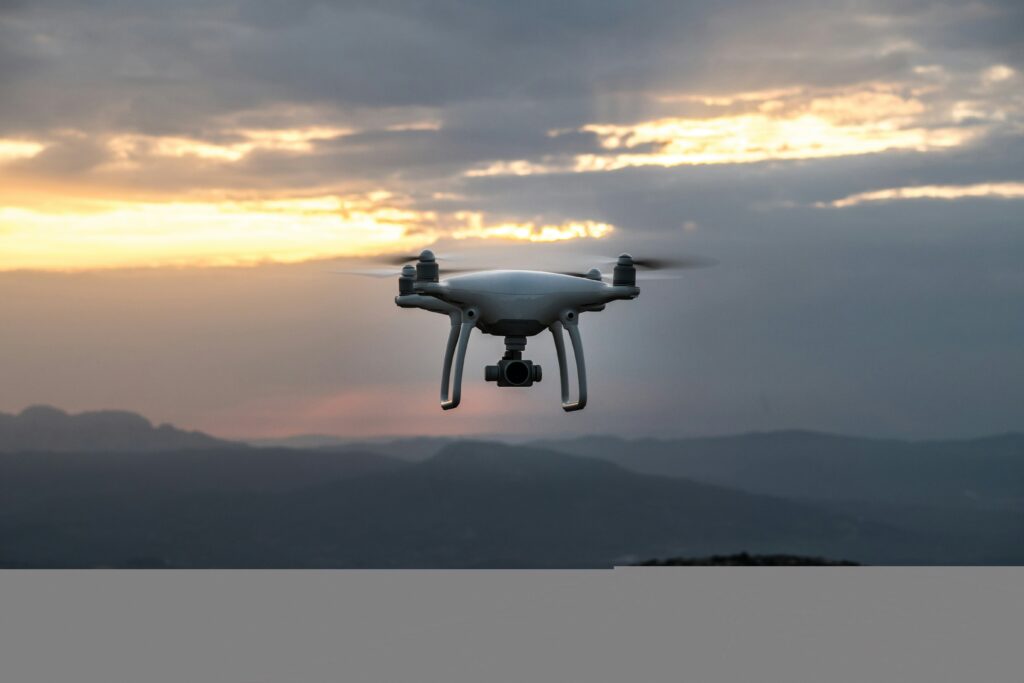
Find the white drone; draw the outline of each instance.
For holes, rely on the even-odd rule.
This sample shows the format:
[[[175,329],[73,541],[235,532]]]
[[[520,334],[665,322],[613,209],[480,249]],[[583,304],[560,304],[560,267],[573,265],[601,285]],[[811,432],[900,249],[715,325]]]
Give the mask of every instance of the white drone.
[[[611,285],[605,282],[597,267],[586,273],[574,273],[521,270],[501,270],[479,271],[439,279],[439,265],[432,250],[424,250],[416,257],[401,257],[392,264],[406,263],[398,277],[399,293],[394,302],[401,308],[417,308],[450,316],[451,326],[444,357],[440,397],[443,410],[455,409],[460,403],[464,362],[470,336],[475,328],[486,334],[504,337],[506,352],[496,365],[485,367],[485,379],[503,387],[528,387],[542,379],[541,367],[521,357],[528,338],[549,329],[553,336],[559,367],[562,408],[568,412],[582,410],[587,404],[586,368],[578,323],[581,313],[602,311],[610,301],[635,299],[641,291],[636,285],[637,267],[654,270],[669,267],[697,267],[710,264],[702,260],[633,259],[629,254],[621,254],[616,261]],[[563,328],[568,330],[576,362],[578,397],[571,401]],[[394,276],[394,271],[345,271],[350,273]],[[407,263],[415,258],[415,266]]]

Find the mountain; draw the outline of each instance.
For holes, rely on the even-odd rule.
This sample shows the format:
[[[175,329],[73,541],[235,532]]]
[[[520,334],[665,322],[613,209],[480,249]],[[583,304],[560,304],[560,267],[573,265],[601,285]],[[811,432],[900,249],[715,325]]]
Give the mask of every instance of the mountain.
[[[310,519],[341,520],[359,509],[374,539],[403,538],[401,561],[392,566],[489,567],[600,567],[650,556],[714,553],[748,549],[834,555],[842,550],[880,562],[883,556],[911,558],[915,540],[877,524],[860,524],[844,516],[779,499],[757,496],[689,481],[639,475],[610,464],[540,449],[476,442],[461,442],[445,448],[431,459],[375,481],[350,481],[303,493],[302,511]],[[388,551],[357,560],[377,567],[394,561]],[[340,525],[331,531],[344,539],[349,529]],[[343,555],[338,558],[346,564],[357,559]],[[419,512],[413,519],[405,510],[410,507]]]
[[[696,439],[660,440],[651,439],[625,440],[609,436],[539,443],[547,447],[612,462],[637,472],[690,479],[805,502],[861,521],[880,523],[915,536],[930,538],[951,550],[941,559],[943,563],[1021,564],[1024,560],[1024,551],[1018,550],[1024,531],[1024,435],[1010,434],[970,440],[908,441],[858,438],[800,431],[791,431]]]
[[[287,449],[253,449],[232,446],[228,448],[138,452],[42,452],[0,453],[0,513],[11,500],[31,499],[42,505],[60,505],[65,499],[130,494],[190,495],[200,493],[282,493],[345,478],[392,472],[408,464],[379,454],[351,451],[339,454]]]
[[[46,452],[0,453],[0,567],[179,567],[246,566],[244,552],[235,558],[217,549],[259,542],[260,518],[289,493],[333,481],[388,473],[409,465],[403,462],[370,453],[333,454],[283,449],[254,449],[233,446],[211,450],[128,452]]]
[[[681,557],[662,559],[653,559],[638,563],[636,566],[655,567],[684,566],[856,566],[857,563],[844,560],[833,560],[825,558],[788,555],[751,555],[747,553],[740,553],[732,555],[717,555],[709,557],[695,558],[685,558]]]
[[[975,440],[918,442],[856,438],[807,432],[781,432],[701,439],[658,440],[597,437],[514,445],[450,439],[410,438],[303,449],[247,446],[151,423],[129,412],[71,414],[37,406],[15,415],[0,415],[0,567],[604,567],[655,558],[700,558],[741,553],[833,558],[872,564],[1024,564],[1024,436],[1007,435]]]
[[[349,448],[357,449],[381,453],[392,457],[411,462],[421,462],[434,456],[445,447],[464,440],[456,437],[405,437],[396,439],[380,440],[356,442],[349,445]]]
[[[0,452],[25,451],[47,451],[52,452],[83,451],[136,452],[226,447],[234,444],[199,432],[181,430],[167,424],[154,427],[146,418],[132,412],[111,410],[105,411],[84,412],[73,415],[49,406],[32,406],[17,414],[0,413]]]
[[[666,440],[648,439],[626,440],[614,437],[588,437],[577,439],[533,442],[540,447],[609,461],[640,473],[683,477],[764,494],[827,501],[857,500],[896,503],[973,505],[981,501],[1006,508],[1024,509],[1024,434],[1010,434],[970,440],[910,441],[858,438],[802,431],[787,431],[719,437]]]
[[[372,466],[356,473],[342,465],[347,455],[296,451],[192,451],[174,454],[107,457],[99,464],[78,454],[57,454],[37,463],[40,454],[1,457],[32,469],[31,477],[14,466],[0,472],[0,560],[11,566],[322,567],[606,567],[654,557],[699,556],[745,551],[848,558],[868,562],[929,562],[950,551],[924,537],[808,505],[680,479],[637,474],[609,463],[539,449],[460,441],[420,464],[367,457]],[[304,469],[304,477],[285,486],[273,480],[291,468]],[[252,457],[266,459],[261,467],[250,468]]]
[[[344,448],[350,446],[355,440],[334,435],[318,434],[297,434],[288,436],[247,439],[243,442],[252,446],[261,448],[270,447],[311,449],[316,448]]]

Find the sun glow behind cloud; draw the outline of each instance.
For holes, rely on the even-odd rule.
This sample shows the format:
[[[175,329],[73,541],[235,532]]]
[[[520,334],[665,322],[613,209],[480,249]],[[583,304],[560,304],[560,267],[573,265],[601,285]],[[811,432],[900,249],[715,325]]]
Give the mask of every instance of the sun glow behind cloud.
[[[0,270],[24,269],[69,270],[121,267],[186,266],[246,266],[265,262],[286,263],[333,257],[354,257],[420,248],[446,236],[456,239],[499,239],[537,242],[604,237],[614,229],[611,225],[591,221],[539,224],[533,222],[489,224],[479,212],[458,212],[451,216],[402,206],[402,198],[381,191],[355,196],[328,195],[308,197],[206,201],[134,201],[78,200],[61,210],[60,206],[0,208]]]
[[[65,127],[31,139],[0,138],[0,198],[0,270],[27,268],[70,270],[113,267],[253,264],[266,261],[287,262],[415,249],[442,238],[544,242],[602,238],[614,232],[613,225],[584,217],[490,216],[475,206],[467,177],[611,172],[637,166],[665,167],[816,159],[901,151],[930,152],[964,146],[984,137],[993,127],[1020,118],[1014,85],[1020,77],[1010,66],[996,64],[971,72],[969,85],[948,93],[950,75],[939,66],[922,67],[905,83],[878,82],[835,88],[796,87],[720,94],[681,93],[649,94],[664,116],[634,122],[603,118],[548,132],[553,152],[526,159],[499,156],[485,163],[471,161],[425,186],[421,179],[396,172],[378,179],[374,190],[337,190],[366,186],[345,164],[357,169],[368,144],[382,144],[381,155],[401,158],[401,146],[414,132],[419,145],[444,128],[443,117],[427,111],[392,120],[351,122],[334,112],[266,112],[217,119],[186,134],[161,135],[119,131],[91,134]],[[933,186],[878,190],[816,205],[840,208],[866,202],[917,198],[1016,197],[1016,183],[993,183],[969,187]],[[560,136],[589,134],[589,148],[558,153]],[[323,174],[348,173],[339,184],[323,184]],[[89,155],[96,160],[82,171],[73,165]]]
[[[0,209],[0,269],[46,269],[69,270],[114,267],[204,265],[247,265],[264,261],[293,262],[334,255],[355,255],[378,252],[422,242],[424,238],[409,236],[410,228],[431,219],[430,214],[376,205],[368,200],[326,196],[321,197],[269,200],[130,202],[102,201],[78,202],[72,211],[9,207]]]
[[[455,239],[507,239],[534,242],[553,242],[584,238],[600,239],[611,234],[614,229],[612,225],[590,221],[571,222],[559,224],[543,224],[539,225],[534,222],[510,223],[503,223],[492,225],[486,225],[482,214],[471,212],[458,212],[455,217],[466,222],[464,226],[453,228],[450,234]]]
[[[1002,183],[984,183],[969,185],[932,185],[891,188],[854,194],[831,202],[820,202],[815,205],[819,207],[844,208],[854,206],[864,203],[900,200],[931,199],[952,200],[966,198],[990,198],[1013,199],[1024,198],[1024,182],[1004,182]]]
[[[592,132],[605,152],[579,154],[569,158],[533,162],[525,160],[503,160],[467,172],[468,176],[525,175],[548,173],[611,171],[629,167],[751,163],[773,160],[799,160],[869,154],[895,150],[932,151],[964,145],[979,136],[982,131],[957,126],[956,112],[933,112],[918,95],[927,93],[926,87],[908,94],[901,88],[879,84],[858,90],[813,94],[794,89],[736,94],[732,96],[680,96],[663,100],[697,103],[711,109],[707,116],[670,117],[628,124],[592,123],[573,131],[551,131],[553,138],[565,132]]]
[[[88,134],[78,129],[57,129],[49,141],[0,139],[0,177],[8,181],[0,193],[0,269],[76,270],[119,267],[244,266],[266,262],[287,263],[334,257],[351,257],[421,248],[441,238],[542,242],[603,237],[614,229],[608,224],[584,220],[557,222],[505,220],[492,225],[482,212],[453,209],[442,213],[420,207],[408,194],[379,189],[354,193],[309,190],[289,193],[265,187],[231,190],[216,187],[169,190],[131,189],[137,173],[160,174],[169,159],[178,173],[191,165],[217,182],[222,171],[226,180],[256,152],[284,154],[295,161],[316,156],[320,144],[357,132],[356,128],[327,123],[287,127],[244,126],[229,120],[220,129],[190,136],[131,133]],[[84,173],[49,180],[46,173],[27,165],[52,143],[60,150],[70,144],[106,152]],[[384,126],[386,132],[437,132],[443,125],[437,120],[417,119]]]
[[[331,139],[353,133],[351,129],[328,126],[312,126],[298,129],[243,129],[226,131],[225,136],[230,140],[222,142],[215,142],[186,137],[127,134],[113,136],[107,142],[107,146],[111,151],[117,163],[131,161],[137,157],[148,155],[168,157],[193,157],[233,162],[241,160],[254,151],[267,150],[298,152],[311,152],[316,141]]]
[[[35,141],[0,138],[0,163],[18,159],[31,158],[35,156],[44,149],[45,145]]]

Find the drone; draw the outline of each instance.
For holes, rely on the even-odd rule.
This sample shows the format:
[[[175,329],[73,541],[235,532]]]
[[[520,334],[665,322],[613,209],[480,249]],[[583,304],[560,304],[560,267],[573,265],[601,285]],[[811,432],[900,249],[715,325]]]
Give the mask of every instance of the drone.
[[[548,329],[553,336],[559,368],[563,409],[568,412],[582,410],[587,404],[586,368],[578,322],[580,313],[602,311],[610,301],[635,299],[641,291],[636,285],[636,265],[627,253],[619,257],[612,284],[605,283],[598,269],[582,274],[521,270],[496,270],[457,275],[441,280],[439,264],[431,250],[423,250],[415,265],[406,265],[398,279],[399,293],[394,302],[401,308],[417,308],[450,316],[451,326],[444,356],[441,389],[441,407],[445,410],[455,409],[460,403],[465,357],[471,333],[475,328],[486,334],[504,337],[506,352],[498,362],[485,368],[485,380],[495,382],[500,387],[528,387],[542,380],[542,367],[522,358],[527,339]],[[576,364],[578,398],[571,400],[563,328],[568,331]]]
[[[542,380],[542,367],[523,357],[527,339],[548,330],[552,334],[559,368],[562,409],[567,412],[583,410],[587,404],[587,377],[579,321],[580,314],[601,311],[612,301],[636,299],[640,293],[637,283],[637,267],[646,270],[712,265],[706,260],[635,259],[624,252],[615,261],[611,283],[596,267],[587,272],[554,272],[530,270],[483,270],[447,269],[449,273],[460,273],[443,278],[435,253],[428,249],[415,256],[402,256],[388,262],[394,265],[405,264],[398,277],[398,294],[393,301],[401,308],[420,309],[449,316],[450,328],[443,361],[440,401],[443,410],[459,407],[466,352],[474,328],[485,334],[504,337],[505,353],[497,364],[485,366],[485,380],[503,387],[529,387]],[[576,366],[577,397],[572,401],[564,335],[565,330],[569,334]],[[381,271],[339,271],[350,274],[393,276],[394,270]]]

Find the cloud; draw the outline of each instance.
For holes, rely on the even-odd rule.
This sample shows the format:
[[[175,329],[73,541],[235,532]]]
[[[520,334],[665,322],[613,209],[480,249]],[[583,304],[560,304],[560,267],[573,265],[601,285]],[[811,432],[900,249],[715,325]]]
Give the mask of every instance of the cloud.
[[[367,194],[269,198],[222,197],[215,200],[167,201],[79,200],[63,204],[52,202],[29,208],[8,205],[0,209],[0,270],[33,269],[71,271],[105,268],[180,266],[249,266],[262,263],[289,263],[328,258],[361,256],[422,248],[442,238],[543,242],[605,237],[615,229],[610,225],[587,220],[558,223],[489,221],[483,213],[461,211],[449,214],[412,208],[409,199],[381,190]]]
[[[884,189],[854,194],[834,201],[817,203],[816,206],[823,207],[844,208],[868,202],[921,199],[931,199],[952,200],[964,198],[990,198],[1011,199],[1024,198],[1024,182],[1005,182],[1001,183],[983,183],[971,185],[927,185]]]
[[[45,148],[45,144],[30,140],[8,139],[0,139],[0,163],[17,159],[31,158],[37,155]]]

